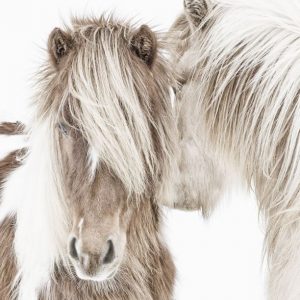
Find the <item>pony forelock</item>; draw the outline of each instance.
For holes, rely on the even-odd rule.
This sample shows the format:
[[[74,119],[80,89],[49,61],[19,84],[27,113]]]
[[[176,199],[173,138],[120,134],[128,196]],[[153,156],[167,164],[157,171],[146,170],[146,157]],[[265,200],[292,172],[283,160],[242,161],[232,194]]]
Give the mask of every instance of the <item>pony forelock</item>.
[[[155,119],[151,91],[158,90],[155,95],[161,98],[163,109],[171,105],[170,95],[168,87],[168,74],[158,73],[158,68],[164,68],[163,60],[158,52],[156,65],[151,69],[142,65],[138,58],[134,56],[130,48],[130,38],[132,33],[127,26],[116,26],[111,19],[105,21],[104,18],[90,22],[74,20],[75,38],[79,45],[76,50],[65,76],[62,91],[56,98],[57,105],[52,105],[53,109],[48,109],[50,105],[43,104],[53,116],[63,116],[67,123],[70,118],[84,136],[90,147],[90,154],[91,173],[95,172],[95,167],[102,163],[106,164],[121,180],[129,193],[139,195],[143,193],[150,178],[157,177],[161,168],[153,139],[153,130],[156,131],[162,153],[166,162],[171,156],[171,149],[167,144],[170,138],[168,130],[170,116]],[[42,84],[47,86],[48,94],[46,98],[53,97],[51,90],[53,79],[47,74],[42,80]],[[54,100],[46,99],[49,103]],[[68,116],[65,116],[66,107]],[[45,98],[45,92],[41,96]]]

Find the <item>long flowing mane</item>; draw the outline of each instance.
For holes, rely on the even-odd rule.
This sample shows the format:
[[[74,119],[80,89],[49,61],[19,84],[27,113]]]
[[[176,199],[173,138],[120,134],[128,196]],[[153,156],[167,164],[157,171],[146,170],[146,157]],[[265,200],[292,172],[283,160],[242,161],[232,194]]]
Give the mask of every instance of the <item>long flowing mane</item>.
[[[300,111],[299,104],[300,77],[298,73],[299,58],[295,55],[300,49],[300,32],[298,24],[300,18],[294,13],[300,11],[300,6],[295,1],[295,6],[285,5],[270,5],[271,2],[261,3],[253,2],[245,4],[228,6],[224,4],[217,5],[211,14],[213,20],[205,30],[205,37],[193,46],[199,51],[193,56],[196,62],[200,84],[196,91],[207,120],[206,124],[214,136],[213,140],[222,148],[237,156],[238,160],[247,172],[250,178],[255,174],[260,174],[270,179],[276,178],[276,182],[261,192],[262,198],[270,197],[270,192],[277,201],[270,203],[262,202],[271,212],[273,207],[280,205],[288,205],[287,200],[295,197],[299,192],[299,182],[300,170],[299,166],[300,154],[299,134],[300,130],[299,115]],[[233,18],[237,14],[240,18]]]
[[[48,65],[40,74],[41,89],[42,93],[38,104],[40,117],[47,115],[52,118],[63,117],[67,123],[69,119],[75,120],[77,126],[85,136],[91,148],[91,164],[95,166],[102,162],[108,165],[123,182],[127,189],[133,193],[140,194],[144,192],[148,181],[165,171],[171,163],[174,141],[172,114],[170,103],[170,91],[168,87],[171,83],[170,73],[161,52],[157,53],[154,64],[151,69],[147,70],[141,66],[138,58],[133,57],[128,43],[132,29],[127,22],[115,21],[112,16],[108,18],[103,17],[99,19],[73,19],[72,25],[76,33],[76,40],[86,45],[70,57],[73,61],[69,68],[69,72],[61,74],[60,85],[69,87],[57,93],[57,82],[53,82],[53,76],[56,70]],[[63,111],[68,107],[68,115]]]
[[[299,243],[300,153],[300,103],[299,99],[300,83],[300,59],[299,55],[300,47],[300,4],[296,1],[228,1],[215,1],[200,25],[185,42],[185,49],[180,48],[182,56],[178,66],[185,80],[189,79],[189,84],[184,91],[185,106],[197,107],[197,112],[192,115],[204,120],[202,127],[208,132],[211,147],[218,149],[218,153],[244,171],[250,185],[254,182],[260,205],[268,220],[266,240],[268,247],[272,272],[270,281],[271,291],[271,299],[290,299],[299,295],[299,281],[290,278],[297,276],[295,266],[299,267],[297,254]],[[187,30],[188,22],[178,21],[178,26]],[[201,3],[206,1],[185,1]]]

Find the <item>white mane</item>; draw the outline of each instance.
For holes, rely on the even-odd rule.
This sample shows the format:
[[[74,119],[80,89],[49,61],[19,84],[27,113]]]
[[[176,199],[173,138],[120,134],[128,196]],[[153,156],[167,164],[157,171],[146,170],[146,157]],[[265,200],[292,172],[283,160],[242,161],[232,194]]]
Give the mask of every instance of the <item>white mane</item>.
[[[280,299],[286,299],[287,293],[299,296],[300,289],[292,285],[300,283],[291,276],[297,276],[295,266],[300,244],[299,239],[300,229],[298,224],[300,208],[300,112],[300,1],[243,1],[218,1],[204,21],[205,26],[194,32],[191,38],[191,48],[184,53],[179,67],[191,76],[190,85],[186,87],[183,98],[193,107],[198,107],[198,112],[205,120],[205,130],[209,131],[213,147],[217,146],[221,153],[226,153],[245,173],[250,182],[254,180],[260,204],[268,219],[266,241],[268,245],[272,272],[270,282],[273,295]],[[290,272],[285,270],[295,270]]]
[[[93,41],[89,42],[87,46],[80,50],[72,66],[72,70],[68,79],[69,93],[73,98],[69,97],[67,101],[74,101],[74,98],[79,101],[80,105],[69,104],[82,132],[86,134],[89,143],[98,153],[98,160],[107,163],[124,183],[128,190],[140,193],[144,192],[146,173],[144,159],[148,167],[153,171],[154,154],[150,129],[147,116],[142,110],[135,85],[132,70],[128,67],[127,56],[120,56],[118,49],[120,45],[121,35],[113,35],[108,31],[103,31],[100,35],[95,32]],[[145,107],[150,105],[150,99],[144,93],[142,97]]]
[[[61,182],[57,165],[55,150],[56,149],[55,140],[52,135],[51,126],[51,120],[47,119],[42,123],[37,124],[32,130],[29,143],[31,148],[25,159],[25,163],[10,175],[5,186],[4,185],[1,207],[8,207],[8,214],[17,214],[16,230],[14,244],[17,259],[18,269],[18,274],[15,280],[16,285],[19,281],[20,283],[18,288],[15,292],[19,300],[32,299],[37,299],[38,289],[43,287],[50,279],[49,276],[54,269],[55,263],[61,261],[65,261],[66,255],[66,245],[68,230],[68,217],[66,213],[64,198],[58,182]]]
[[[130,52],[128,43],[127,30],[117,29],[113,26],[104,30],[100,27],[96,28],[92,25],[81,26],[77,34],[77,38],[85,41],[85,45],[79,49],[72,63],[71,70],[68,74],[67,83],[68,88],[60,100],[61,112],[66,105],[70,108],[71,118],[75,120],[80,129],[85,135],[93,153],[92,165],[97,165],[96,160],[103,162],[110,166],[117,176],[122,180],[128,191],[139,194],[144,192],[147,172],[154,173],[157,167],[149,124],[151,117],[150,112],[146,110],[151,104],[148,91],[141,78],[144,74],[139,70],[134,70],[134,74],[128,63]],[[120,55],[120,47],[128,51]],[[166,98],[171,97],[166,94]]]

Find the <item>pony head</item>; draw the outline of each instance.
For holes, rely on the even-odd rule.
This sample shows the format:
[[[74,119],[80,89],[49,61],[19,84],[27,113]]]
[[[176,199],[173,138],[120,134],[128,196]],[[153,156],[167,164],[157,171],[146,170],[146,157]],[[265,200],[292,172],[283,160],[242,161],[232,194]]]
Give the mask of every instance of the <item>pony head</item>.
[[[43,127],[49,136],[51,146],[50,157],[53,168],[54,181],[69,220],[67,232],[68,240],[68,258],[78,277],[82,279],[101,281],[112,278],[122,264],[126,251],[127,230],[133,210],[138,208],[140,198],[154,199],[171,163],[173,144],[172,132],[174,127],[171,109],[169,73],[160,52],[159,40],[149,27],[144,25],[137,29],[124,22],[102,17],[98,19],[74,19],[71,28],[53,30],[48,41],[49,60],[42,74],[41,84],[36,123],[32,131],[32,136]]]

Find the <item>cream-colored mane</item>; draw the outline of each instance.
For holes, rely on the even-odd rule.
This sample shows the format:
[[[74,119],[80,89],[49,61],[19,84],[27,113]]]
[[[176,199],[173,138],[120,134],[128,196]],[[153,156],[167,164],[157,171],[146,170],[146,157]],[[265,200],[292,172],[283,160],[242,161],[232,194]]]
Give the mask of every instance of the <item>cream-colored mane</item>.
[[[133,56],[130,47],[129,40],[132,33],[129,23],[116,22],[111,18],[107,19],[103,17],[101,19],[73,20],[73,34],[77,44],[76,51],[70,53],[67,72],[61,74],[61,78],[52,77],[56,72],[55,68],[47,66],[42,75],[42,93],[39,97],[40,116],[49,115],[56,123],[58,117],[63,117],[68,124],[68,119],[75,120],[76,124],[84,134],[91,148],[92,166],[102,162],[110,166],[115,173],[122,181],[130,193],[141,194],[146,190],[147,181],[161,173],[162,169],[168,169],[167,165],[163,166],[160,161],[162,157],[166,164],[171,164],[173,137],[172,113],[170,103],[170,91],[168,87],[171,81],[170,73],[162,70],[167,70],[167,65],[161,55],[161,46],[156,54],[155,63],[148,71],[139,63],[139,59]],[[59,80],[65,87],[60,94],[56,92],[57,83],[53,80]],[[155,134],[157,145],[162,152],[158,155],[152,139]],[[68,106],[68,117],[64,110]]]
[[[300,78],[300,61],[299,57],[300,45],[300,4],[295,1],[222,1],[186,0],[185,5],[185,13],[174,24],[170,37],[176,36],[175,45],[177,67],[183,87],[179,95],[182,109],[181,114],[188,124],[193,124],[185,135],[196,132],[205,132],[207,136],[197,134],[203,148],[216,154],[217,160],[227,163],[227,170],[236,169],[243,174],[249,185],[254,185],[260,207],[267,219],[266,242],[270,265],[269,299],[284,300],[298,299],[300,295],[300,278],[298,270],[300,266],[300,220],[299,216],[300,202],[300,108],[299,104]],[[177,38],[181,35],[184,39]]]

